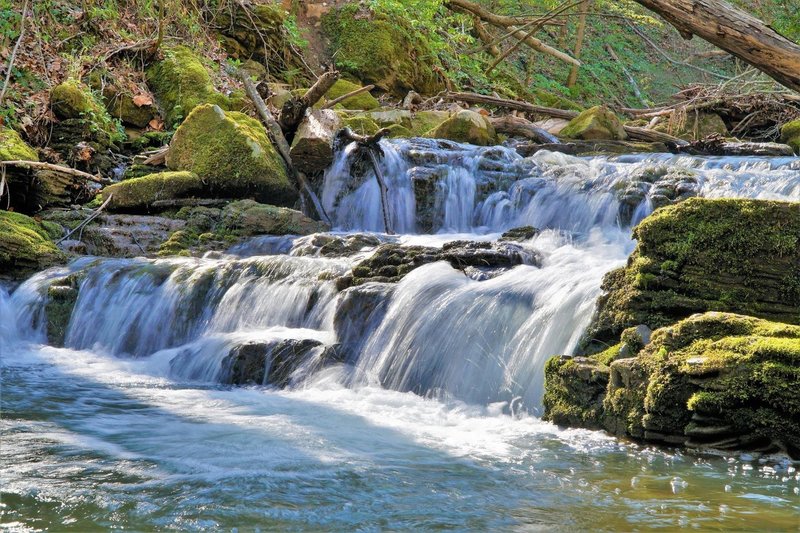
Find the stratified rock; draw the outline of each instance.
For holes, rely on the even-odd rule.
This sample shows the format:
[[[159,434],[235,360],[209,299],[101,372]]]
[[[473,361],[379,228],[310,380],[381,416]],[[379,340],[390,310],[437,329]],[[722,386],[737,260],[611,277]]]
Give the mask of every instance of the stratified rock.
[[[468,110],[461,110],[434,129],[426,134],[426,137],[441,139],[446,139],[458,142],[462,142],[482,146],[487,146],[497,143],[497,136],[494,128],[489,120],[482,115],[476,112]]]
[[[279,205],[292,205],[298,195],[289,181],[284,163],[268,138],[262,125],[256,120],[238,112],[226,112],[216,105],[205,104],[196,107],[176,131],[172,139],[167,157],[167,166],[173,170],[183,170],[195,173],[202,179],[206,187],[205,197],[244,198],[252,197],[258,201]]]
[[[545,418],[564,425],[605,429],[618,435],[703,449],[781,451],[800,458],[800,390],[794,385],[800,381],[800,327],[732,314],[711,312],[694,316],[654,332],[651,341],[633,358],[610,360],[601,355],[584,358],[553,357],[546,366]]]
[[[292,143],[290,154],[293,163],[298,170],[307,174],[315,174],[323,172],[333,161],[333,138],[335,133],[341,126],[341,120],[335,111],[314,109],[308,111],[297,131]]]
[[[623,140],[627,139],[627,135],[619,119],[614,113],[604,106],[595,106],[583,112],[577,117],[571,120],[568,125],[561,130],[560,135],[565,138],[588,140]]]
[[[187,171],[178,171],[174,172],[161,172],[127,180],[107,186],[103,189],[102,194],[104,200],[113,195],[109,208],[110,210],[136,212],[161,211],[154,203],[160,201],[202,196],[208,186],[198,175]]]
[[[800,119],[791,121],[783,125],[781,129],[781,141],[792,147],[795,153],[800,155]]]
[[[65,255],[57,249],[51,240],[60,236],[60,228],[51,224],[39,222],[23,214],[5,211],[0,211],[0,279],[21,279],[41,270],[62,262],[66,259]]]
[[[800,203],[776,201],[692,198],[683,202],[658,210],[634,229],[638,244],[627,265],[606,275],[596,314],[586,334],[584,344],[616,342],[624,328],[644,324],[653,329],[671,324],[694,313],[712,310],[729,311],[789,323],[800,323]]]

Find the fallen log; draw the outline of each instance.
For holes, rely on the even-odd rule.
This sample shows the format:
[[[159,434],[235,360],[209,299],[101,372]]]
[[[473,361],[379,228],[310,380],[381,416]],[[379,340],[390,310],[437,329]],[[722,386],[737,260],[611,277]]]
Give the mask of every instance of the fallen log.
[[[67,174],[87,180],[96,183],[104,185],[112,183],[112,180],[100,176],[94,175],[75,169],[65,166],[42,162],[19,160],[12,160],[10,161],[0,161],[0,166],[5,167],[10,166],[34,169],[48,170]]]
[[[495,14],[487,10],[481,5],[469,0],[449,0],[444,4],[449,8],[456,8],[455,10],[467,11],[484,21],[494,26],[507,29],[511,31],[513,36],[519,40],[524,42],[528,47],[540,52],[557,58],[562,61],[575,65],[580,66],[581,62],[567,54],[548,45],[531,35],[527,35],[523,30],[518,27],[519,20],[513,17],[507,17]]]
[[[242,82],[248,95],[253,102],[267,129],[269,135],[286,165],[288,172],[306,193],[312,202],[320,219],[330,224],[331,222],[319,199],[309,185],[304,174],[298,171],[294,165],[290,153],[290,147],[280,126],[259,94],[255,85],[249,77],[241,71],[236,72]],[[301,193],[301,207],[305,212],[305,202]]]
[[[545,130],[536,126],[524,118],[507,115],[502,117],[492,117],[488,119],[497,132],[505,135],[523,137],[540,143],[559,144],[560,142],[557,137],[551,134]]]
[[[290,99],[283,105],[277,121],[283,133],[290,140],[305,115],[306,110],[316,104],[335,83],[339,78],[339,72],[334,70],[329,70],[320,76],[308,91],[303,95],[299,97],[294,97]]]
[[[677,29],[686,40],[696,35],[726,51],[760,70],[781,84],[796,91],[800,91],[800,45],[793,42],[751,15],[722,0],[634,0],[639,4],[658,14]]]

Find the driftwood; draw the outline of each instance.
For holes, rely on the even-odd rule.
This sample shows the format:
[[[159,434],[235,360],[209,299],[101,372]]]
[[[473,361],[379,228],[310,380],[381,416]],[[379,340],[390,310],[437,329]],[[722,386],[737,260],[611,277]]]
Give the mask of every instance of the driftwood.
[[[379,187],[384,224],[386,233],[390,235],[394,234],[391,223],[388,199],[388,188],[379,163],[378,157],[383,154],[378,142],[392,130],[385,128],[379,130],[376,134],[369,136],[355,134],[348,126],[338,131],[336,135],[335,146],[340,149],[351,142],[355,142],[358,148],[365,151],[373,167]]]
[[[94,211],[82,222],[77,226],[56,242],[56,245],[66,240],[76,232],[76,231],[81,230],[93,220],[98,217],[103,210],[111,201],[113,197],[113,194],[109,194],[109,195],[101,205]]]
[[[48,170],[74,176],[96,183],[104,185],[112,183],[110,179],[94,175],[65,166],[42,162],[18,160],[0,161],[0,167],[12,166],[33,169]]]
[[[479,4],[469,0],[447,0],[445,4],[447,7],[456,11],[467,12],[494,26],[510,30],[512,36],[521,41],[529,47],[537,51],[557,58],[562,61],[575,65],[581,65],[580,61],[563,52],[552,47],[544,43],[531,35],[526,34],[525,31],[518,27],[519,19],[514,17],[509,17],[498,15],[489,11]]]
[[[578,116],[578,112],[535,105],[530,103],[471,93],[454,92],[445,94],[444,98],[449,100],[488,105],[509,109],[570,120]],[[660,142],[682,146],[688,144],[686,141],[671,135],[642,128],[624,125],[624,129],[630,138],[648,142]]]
[[[407,93],[407,94],[402,103],[402,107],[405,109],[412,110],[416,106],[424,103],[424,100],[420,94],[412,90]]]
[[[296,180],[312,201],[320,219],[330,224],[330,220],[317,196],[310,187],[304,174],[298,171],[293,164],[290,153],[290,147],[280,126],[264,102],[251,79],[239,70],[237,73],[245,88],[246,92],[252,101],[266,126],[269,135],[285,163],[290,176]],[[305,202],[301,192],[301,205],[305,208]]]
[[[169,144],[156,150],[146,153],[147,157],[142,163],[146,165],[158,166],[162,166],[166,164],[166,158],[169,151]]]
[[[639,4],[661,16],[678,30],[686,40],[696,35],[752,65],[783,85],[796,91],[800,91],[800,46],[780,34],[760,20],[722,0],[634,0]]]
[[[492,125],[497,132],[512,136],[523,137],[540,143],[553,144],[560,144],[558,138],[543,129],[536,126],[531,122],[523,118],[506,115],[506,116],[494,118],[489,118]]]
[[[287,139],[290,139],[305,115],[306,110],[311,107],[323,97],[339,78],[339,72],[334,70],[330,70],[321,75],[308,91],[303,96],[290,98],[282,107],[277,123]]]
[[[322,109],[329,109],[333,107],[337,104],[346,100],[350,98],[371,90],[375,88],[375,86],[371,84],[350,92],[334,99],[322,106]]]

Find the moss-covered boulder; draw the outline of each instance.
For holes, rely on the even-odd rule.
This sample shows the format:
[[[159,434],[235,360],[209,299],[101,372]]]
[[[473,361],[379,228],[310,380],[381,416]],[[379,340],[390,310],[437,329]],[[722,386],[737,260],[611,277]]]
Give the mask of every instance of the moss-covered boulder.
[[[279,205],[292,205],[296,198],[296,192],[289,181],[284,163],[268,138],[264,127],[256,120],[238,112],[225,112],[217,105],[206,104],[196,107],[176,131],[172,139],[166,161],[171,170],[185,170],[197,174],[207,186],[206,197],[237,198],[253,198],[258,201]]]
[[[209,73],[199,57],[186,46],[178,46],[164,51],[162,60],[155,63],[146,70],[147,81],[164,113],[165,121],[168,127],[174,126],[190,114],[193,109],[200,104],[209,103],[215,104],[225,109],[229,109],[229,101],[224,95],[216,91]]]
[[[410,89],[423,94],[435,94],[445,87],[435,69],[439,64],[438,58],[426,44],[427,40],[407,21],[369,10],[360,5],[350,4],[330,11],[322,17],[322,28],[330,42],[331,50],[336,52],[336,61],[339,68],[365,83],[375,84],[378,88],[403,98]]]
[[[37,152],[30,146],[22,140],[17,132],[10,128],[0,126],[0,160],[5,161],[19,160],[34,161],[39,161]]]
[[[484,116],[476,112],[468,110],[461,110],[436,127],[425,135],[427,137],[452,140],[458,142],[462,142],[482,146],[487,146],[497,143],[497,135],[494,128],[489,120]]]
[[[380,107],[379,101],[368,92],[362,93],[344,100],[340,103],[345,109],[360,110],[371,110]],[[360,88],[360,85],[344,79],[338,79],[335,83],[325,94],[325,98],[330,101],[352,92]]]
[[[50,93],[50,101],[53,111],[60,120],[68,122],[72,121],[86,123],[88,129],[102,131],[102,138],[107,138],[109,143],[124,140],[124,134],[117,123],[108,112],[100,98],[93,93],[89,87],[74,78],[70,78],[52,89]],[[70,140],[73,144],[83,141],[95,140],[93,135],[83,134]]]
[[[634,357],[602,361],[600,357],[550,359],[546,368],[545,418],[562,424],[605,429],[617,434],[656,442],[728,450],[784,451],[796,458],[800,457],[800,377],[800,327],[734,314],[710,312],[696,315],[654,332],[649,343]]]
[[[634,229],[638,244],[626,267],[610,272],[605,278],[597,312],[586,334],[584,345],[617,342],[623,329],[642,324],[653,329],[671,324],[694,313],[708,311],[729,311],[794,324],[800,323],[800,202],[695,198],[658,210]]]
[[[622,124],[617,116],[605,106],[595,106],[583,112],[571,121],[559,134],[563,137],[572,139],[593,140],[624,140],[628,138]]]
[[[41,270],[62,262],[66,259],[63,253],[58,250],[51,239],[58,238],[61,228],[53,224],[45,224],[20,213],[0,211],[0,279],[21,279]]]
[[[371,117],[363,115],[357,115],[353,116],[351,115],[341,114],[342,121],[341,126],[344,127],[348,127],[356,133],[362,135],[373,135],[379,131],[380,127]]]
[[[158,201],[205,196],[207,190],[206,183],[196,174],[186,171],[175,171],[171,172],[161,172],[130,179],[105,187],[102,192],[103,200],[113,196],[109,206],[110,210],[134,212],[142,212],[159,211],[165,208],[157,206]]]
[[[781,129],[781,141],[792,147],[796,154],[800,154],[800,118],[783,125]]]

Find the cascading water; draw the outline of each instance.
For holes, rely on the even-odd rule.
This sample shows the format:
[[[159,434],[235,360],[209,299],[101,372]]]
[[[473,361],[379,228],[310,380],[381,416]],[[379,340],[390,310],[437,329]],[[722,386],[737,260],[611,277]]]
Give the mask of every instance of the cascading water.
[[[508,147],[477,147],[424,139],[381,141],[392,223],[399,236],[385,236],[379,191],[373,172],[353,158],[352,146],[340,153],[326,174],[321,200],[338,228],[331,235],[300,238],[264,237],[203,259],[85,259],[35,275],[12,292],[0,287],[0,338],[5,410],[22,423],[4,428],[4,454],[16,465],[32,463],[37,453],[56,462],[68,455],[91,480],[104,480],[109,499],[96,498],[72,472],[50,479],[40,471],[4,470],[3,482],[20,515],[44,497],[89,518],[82,525],[213,528],[262,523],[269,529],[433,528],[488,529],[564,525],[592,527],[586,516],[603,515],[619,528],[680,525],[685,516],[699,524],[744,525],[753,506],[772,510],[775,530],[792,523],[800,481],[787,464],[750,478],[747,459],[711,465],[667,452],[649,451],[590,432],[558,430],[539,421],[544,363],[551,355],[573,351],[591,316],[604,273],[623,264],[633,248],[629,228],[656,208],[692,196],[800,199],[800,158],[704,158],[661,154],[584,158],[541,152],[525,159]],[[519,245],[528,261],[512,268],[471,274],[439,261],[419,267],[395,284],[372,282],[341,291],[336,283],[381,243],[436,247],[453,240],[494,241],[504,229],[532,225],[542,231]],[[62,348],[47,347],[49,288],[73,279],[78,289]],[[129,484],[144,490],[162,513],[129,494]],[[229,383],[289,386],[288,390],[227,388]],[[38,409],[61,414],[41,420],[25,413]],[[221,500],[230,502],[203,515],[195,510]],[[58,490],[64,483],[78,496],[65,502]],[[185,501],[171,501],[172,495],[187,489],[195,495]],[[722,491],[726,469],[737,489]],[[60,511],[54,506],[43,521],[57,523]],[[114,507],[124,519],[98,519]],[[677,503],[675,512],[657,506],[667,498]],[[255,513],[258,502],[269,502],[267,512]]]

